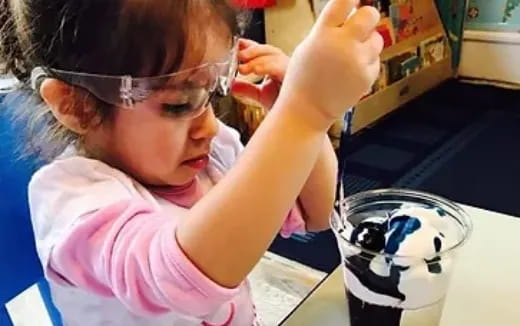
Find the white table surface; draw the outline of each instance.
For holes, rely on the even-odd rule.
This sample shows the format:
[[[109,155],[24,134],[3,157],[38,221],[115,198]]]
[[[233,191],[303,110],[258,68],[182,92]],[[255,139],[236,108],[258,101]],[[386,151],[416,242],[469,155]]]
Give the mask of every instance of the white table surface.
[[[491,325],[510,326],[520,326],[520,219],[505,215],[471,207],[463,206],[474,222],[474,231],[471,238],[461,252],[453,276],[452,282],[446,300],[441,326],[487,326]],[[346,326],[348,320],[343,282],[342,271],[338,267],[315,291],[282,325],[287,326],[305,326],[309,325],[332,326]]]

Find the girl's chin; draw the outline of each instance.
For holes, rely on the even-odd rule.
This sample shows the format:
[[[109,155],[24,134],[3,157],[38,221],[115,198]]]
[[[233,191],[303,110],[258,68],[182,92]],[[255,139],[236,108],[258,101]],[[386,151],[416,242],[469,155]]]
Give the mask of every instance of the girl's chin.
[[[176,176],[171,178],[168,183],[169,185],[174,186],[183,186],[191,184],[195,178],[197,174],[197,172],[192,170],[193,169],[186,168],[182,168],[182,173],[177,174]]]

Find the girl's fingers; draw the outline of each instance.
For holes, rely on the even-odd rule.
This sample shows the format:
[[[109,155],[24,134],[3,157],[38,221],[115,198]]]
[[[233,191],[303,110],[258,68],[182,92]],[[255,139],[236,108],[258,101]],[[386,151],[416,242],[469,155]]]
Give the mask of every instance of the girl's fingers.
[[[254,41],[249,39],[242,38],[240,39],[239,40],[239,49],[242,50],[248,48],[252,46],[254,46],[258,45],[258,43]]]
[[[275,47],[268,45],[262,45],[258,44],[254,46],[251,46],[239,52],[239,60],[244,61],[248,61],[261,56],[274,55],[285,55],[282,51]]]
[[[252,73],[253,70],[251,65],[245,64],[241,64],[238,69],[240,74],[244,75],[248,75]]]
[[[285,72],[287,68],[285,63],[279,60],[273,60],[273,57],[267,56],[263,56],[255,59],[251,61],[246,64],[240,65],[244,68],[238,70],[243,74],[253,73],[260,76],[269,76],[275,80],[282,81],[284,78]]]
[[[343,25],[347,19],[350,13],[355,9],[359,2],[359,0],[330,0],[327,4],[320,15],[317,22],[317,27],[338,27]]]
[[[359,41],[364,42],[368,40],[371,36],[376,27],[380,20],[380,15],[379,11],[375,8],[370,6],[366,6],[361,8],[350,18],[345,23],[344,27],[348,32],[349,34]]]
[[[380,61],[380,55],[384,47],[384,40],[380,33],[376,31],[374,31],[366,43],[369,47],[370,48],[369,52],[372,53],[368,59],[370,64],[376,61]]]

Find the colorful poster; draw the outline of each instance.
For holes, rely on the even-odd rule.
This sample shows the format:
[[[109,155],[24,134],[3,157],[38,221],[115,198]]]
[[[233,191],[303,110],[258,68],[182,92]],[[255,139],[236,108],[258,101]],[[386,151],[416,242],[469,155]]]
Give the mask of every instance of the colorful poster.
[[[437,22],[436,15],[432,15],[432,11],[435,10],[435,5],[431,2],[420,0],[393,0],[389,3],[388,14],[394,27],[397,43],[411,37],[419,33],[434,27]]]
[[[423,67],[428,67],[434,64],[443,60],[447,55],[447,47],[445,35],[441,34],[440,35],[430,38],[421,42],[420,47],[420,54],[422,61]]]

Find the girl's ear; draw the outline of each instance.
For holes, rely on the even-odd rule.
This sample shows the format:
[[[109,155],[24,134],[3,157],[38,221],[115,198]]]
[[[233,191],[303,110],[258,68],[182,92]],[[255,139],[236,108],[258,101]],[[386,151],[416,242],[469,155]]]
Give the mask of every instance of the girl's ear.
[[[89,123],[84,122],[83,112],[87,111],[92,112],[92,108],[82,108],[81,105],[88,105],[87,101],[78,101],[78,91],[73,87],[59,80],[48,78],[42,82],[40,89],[41,96],[52,112],[55,117],[60,123],[73,132],[79,135],[84,135],[88,132]]]

